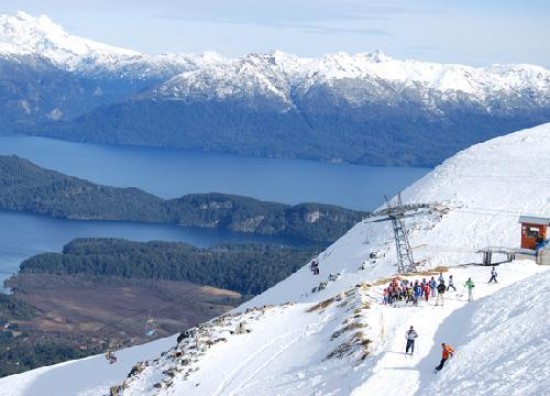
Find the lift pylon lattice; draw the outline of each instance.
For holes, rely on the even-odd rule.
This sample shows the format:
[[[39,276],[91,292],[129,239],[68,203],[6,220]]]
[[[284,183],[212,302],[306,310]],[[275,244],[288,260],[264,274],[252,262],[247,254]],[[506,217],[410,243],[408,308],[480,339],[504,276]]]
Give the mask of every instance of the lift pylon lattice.
[[[395,210],[387,216],[391,219],[393,228],[398,262],[398,273],[412,272],[416,272],[416,265],[414,261],[412,252],[407,235],[407,231],[404,224],[403,218],[405,215],[405,211],[403,207],[400,194],[398,194],[398,200],[397,205],[392,207],[389,200],[386,197],[386,204],[388,209],[392,208]]]
[[[425,209],[431,206],[427,204],[411,204],[403,205],[400,192],[397,194],[397,204],[392,204],[389,199],[385,197],[387,208],[371,213],[369,217],[382,216],[386,217],[366,222],[378,222],[391,220],[393,229],[398,263],[398,273],[408,273],[417,271],[417,264],[414,260],[411,247],[409,242],[405,225],[404,218],[414,216],[419,209]]]

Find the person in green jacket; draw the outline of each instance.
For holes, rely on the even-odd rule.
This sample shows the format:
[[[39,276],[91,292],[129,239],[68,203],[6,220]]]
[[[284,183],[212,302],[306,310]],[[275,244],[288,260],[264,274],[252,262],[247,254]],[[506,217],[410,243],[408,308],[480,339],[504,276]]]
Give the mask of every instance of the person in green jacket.
[[[472,280],[470,276],[466,282],[464,286],[468,291],[468,301],[471,302],[473,301],[473,289],[475,286],[474,282]]]

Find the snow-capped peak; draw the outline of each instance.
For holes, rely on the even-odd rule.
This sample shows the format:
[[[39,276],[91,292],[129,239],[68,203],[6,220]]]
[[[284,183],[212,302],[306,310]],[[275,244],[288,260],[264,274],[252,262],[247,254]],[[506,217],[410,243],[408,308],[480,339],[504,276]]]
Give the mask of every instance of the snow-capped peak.
[[[83,59],[92,60],[99,63],[109,63],[113,57],[131,57],[139,55],[139,52],[119,48],[95,42],[91,40],[70,35],[60,26],[44,15],[35,17],[21,11],[12,15],[0,14],[0,53],[9,54],[16,56],[40,54],[58,66],[64,65],[67,69],[74,69]]]

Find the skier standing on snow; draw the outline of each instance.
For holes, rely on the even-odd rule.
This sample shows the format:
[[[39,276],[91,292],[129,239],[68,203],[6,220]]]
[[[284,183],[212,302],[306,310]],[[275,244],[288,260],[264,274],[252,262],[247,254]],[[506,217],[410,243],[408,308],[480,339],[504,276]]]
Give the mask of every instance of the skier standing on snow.
[[[418,336],[417,332],[414,330],[413,326],[410,326],[410,329],[407,331],[405,336],[407,340],[406,347],[406,353],[407,355],[410,349],[411,352],[411,356],[414,352],[414,350],[415,340]]]
[[[497,278],[497,272],[495,268],[495,266],[494,265],[491,271],[491,277],[488,283],[491,283],[493,280],[495,283],[499,283],[498,282],[496,278]]]
[[[473,301],[473,289],[475,286],[474,282],[471,280],[471,276],[466,282],[464,286],[464,287],[468,289],[468,301],[471,302]]]
[[[439,365],[435,368],[436,371],[440,371],[443,367],[448,358],[454,356],[455,351],[452,346],[442,343],[442,358]]]
[[[433,276],[432,276],[429,282],[429,286],[431,291],[431,297],[436,297],[436,289],[437,285],[436,281]]]
[[[446,287],[443,281],[437,287],[437,293],[436,304],[435,304],[437,307],[440,300],[441,302],[442,307],[444,304],[444,292],[446,291]]]
[[[417,281],[416,280],[414,287],[414,305],[417,306],[418,304],[418,302],[422,295],[423,291],[421,286],[419,282]]]
[[[430,293],[430,288],[429,283],[427,283],[424,285],[424,289],[425,301],[428,302]]]
[[[451,287],[452,287],[455,292],[456,292],[456,287],[454,285],[453,275],[450,275],[449,278],[449,283],[447,289],[447,291],[449,291]]]

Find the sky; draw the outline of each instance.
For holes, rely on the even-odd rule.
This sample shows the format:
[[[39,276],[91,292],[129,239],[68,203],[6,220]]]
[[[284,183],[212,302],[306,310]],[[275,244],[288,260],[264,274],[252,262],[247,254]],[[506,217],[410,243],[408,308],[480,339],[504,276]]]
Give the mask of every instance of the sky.
[[[240,56],[252,52],[268,52],[276,49],[306,57],[314,57],[340,51],[354,53],[380,50],[390,56],[442,63],[458,63],[476,66],[483,66],[495,63],[530,63],[550,68],[550,22],[550,0],[385,0],[285,0],[269,1],[247,0],[157,0],[153,1],[137,0],[50,0],[46,1],[26,0],[1,0],[0,13],[24,11],[32,15],[46,15],[71,34],[117,46],[152,54],[167,53],[197,53],[212,51],[228,56]]]

